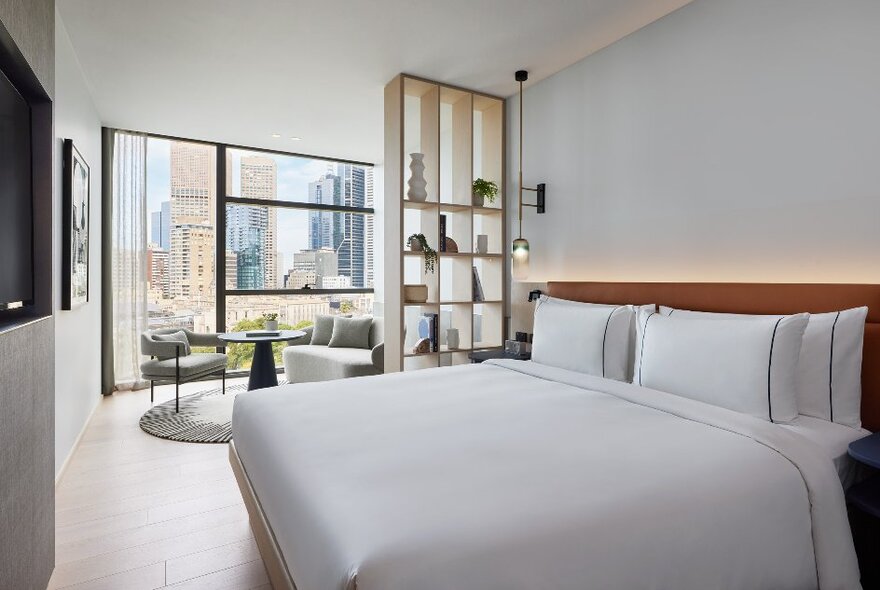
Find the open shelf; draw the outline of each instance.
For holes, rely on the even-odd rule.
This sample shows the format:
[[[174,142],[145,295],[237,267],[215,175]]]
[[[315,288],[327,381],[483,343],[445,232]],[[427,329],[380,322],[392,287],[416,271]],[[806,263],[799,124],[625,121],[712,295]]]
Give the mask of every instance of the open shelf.
[[[404,208],[409,209],[432,209],[437,208],[439,204],[435,200],[434,202],[428,201],[420,201],[404,200],[403,203]]]
[[[386,260],[386,371],[409,370],[466,363],[471,349],[501,347],[504,335],[506,227],[504,221],[505,164],[504,99],[401,74],[389,83],[385,88],[386,154],[385,210]],[[437,353],[413,354],[422,314],[437,314]],[[423,155],[426,201],[413,201],[407,196],[414,153]],[[424,270],[424,252],[412,252],[405,243],[408,235],[423,233],[428,244],[439,254],[433,272]],[[472,184],[477,177],[497,183],[500,192],[493,203],[484,203],[472,196]],[[428,287],[428,303],[403,302],[401,284],[422,284]],[[475,269],[482,289],[482,301],[475,301]],[[444,250],[443,236],[455,242],[454,251]],[[458,346],[449,349],[447,338],[458,338]]]

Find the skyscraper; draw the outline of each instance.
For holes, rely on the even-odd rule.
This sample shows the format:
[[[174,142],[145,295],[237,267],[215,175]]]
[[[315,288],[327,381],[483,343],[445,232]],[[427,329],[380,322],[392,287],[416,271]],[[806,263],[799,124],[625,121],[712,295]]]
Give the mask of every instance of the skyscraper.
[[[263,289],[270,285],[266,282],[265,263],[265,251],[269,217],[265,207],[241,205],[236,204],[226,206],[226,247],[237,255],[236,280],[236,287],[240,289]]]
[[[225,257],[226,276],[225,277],[227,289],[237,289],[238,287],[237,273],[238,265],[238,257],[235,251],[230,250],[226,250]]]
[[[241,186],[241,197],[268,200],[277,200],[277,166],[275,160],[271,158],[258,156],[242,156],[240,180]],[[262,249],[262,271],[265,288],[273,289],[279,286],[276,257],[277,247],[277,213],[274,207],[255,207],[262,211],[265,218]]]
[[[162,231],[162,216],[161,211],[155,211],[151,213],[150,234],[150,243],[154,244],[158,247],[161,247]]]
[[[170,201],[165,201],[161,203],[160,210],[151,213],[151,242],[155,244],[164,250],[168,250],[170,246]]]
[[[351,277],[351,285],[356,288],[364,287],[365,253],[365,222],[363,214],[347,213],[336,213],[336,217],[340,223],[340,231],[342,239],[336,249],[338,254],[339,275]],[[366,195],[365,172],[363,167],[345,163],[338,163],[336,169],[342,191],[342,205],[361,208],[365,206]]]
[[[374,287],[375,277],[374,245],[375,233],[375,215],[369,215],[365,217],[365,230],[364,234],[365,246],[364,277],[364,286],[370,288]],[[365,207],[370,208],[374,207],[373,167],[365,168]]]
[[[167,297],[169,293],[169,271],[168,267],[169,259],[169,255],[168,251],[163,249],[150,247],[147,251],[147,260],[146,258],[148,288],[161,292],[163,297]]]
[[[182,224],[172,228],[170,260],[170,288],[172,296],[190,298],[206,299],[214,297],[214,228],[206,224]]]
[[[171,143],[171,179],[170,222],[171,226],[196,223],[214,226],[214,199],[216,195],[216,175],[215,162],[216,152],[214,146],[177,141]]]
[[[169,235],[169,290],[172,297],[213,297],[214,269],[214,201],[216,193],[215,147],[193,143],[174,141],[171,145],[171,193],[169,209],[170,230]]]
[[[334,213],[326,211],[309,211],[309,249],[336,248],[339,242],[334,242]],[[317,180],[309,183],[309,202],[313,204],[338,205],[341,199],[341,189],[338,177],[332,174],[326,174]]]

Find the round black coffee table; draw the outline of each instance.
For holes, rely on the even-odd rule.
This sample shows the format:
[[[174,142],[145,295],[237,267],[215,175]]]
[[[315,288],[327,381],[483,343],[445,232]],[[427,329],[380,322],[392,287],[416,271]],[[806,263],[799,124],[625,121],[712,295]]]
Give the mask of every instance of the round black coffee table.
[[[268,335],[251,332],[249,337],[248,332],[234,332],[219,334],[218,338],[222,341],[233,343],[252,343],[256,346],[249,375],[248,390],[278,386],[272,343],[276,342],[296,340],[305,336],[306,332],[295,330],[283,330],[277,335]]]

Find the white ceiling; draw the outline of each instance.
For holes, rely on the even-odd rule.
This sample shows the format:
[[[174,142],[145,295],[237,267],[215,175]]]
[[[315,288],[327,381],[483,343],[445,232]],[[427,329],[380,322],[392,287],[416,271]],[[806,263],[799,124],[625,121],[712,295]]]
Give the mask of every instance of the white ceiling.
[[[529,69],[531,83],[546,77],[684,5],[691,0],[125,0],[58,0],[58,7],[105,124],[128,129],[375,162],[383,159],[383,87],[396,73],[405,72],[503,96],[515,93],[514,70]]]

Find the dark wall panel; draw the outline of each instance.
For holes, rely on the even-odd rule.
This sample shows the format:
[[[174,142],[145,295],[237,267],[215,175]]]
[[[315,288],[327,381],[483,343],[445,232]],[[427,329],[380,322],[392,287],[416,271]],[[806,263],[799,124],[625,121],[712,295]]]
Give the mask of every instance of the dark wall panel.
[[[0,588],[41,589],[46,587],[54,564],[54,319],[49,317],[0,334],[0,463],[0,522],[3,528],[0,537]]]
[[[54,567],[54,319],[50,316],[0,333],[0,481],[0,588],[45,589]],[[0,0],[0,20],[49,96],[54,96],[54,31],[55,23],[54,0]],[[37,273],[38,306],[42,314],[51,314],[52,266],[52,130],[51,103],[46,103],[35,112],[38,140],[35,145],[34,170],[36,202],[35,264]]]
[[[53,0],[0,0],[0,19],[13,38],[50,97],[54,97],[54,70],[55,66],[54,47],[54,20],[55,16]]]

